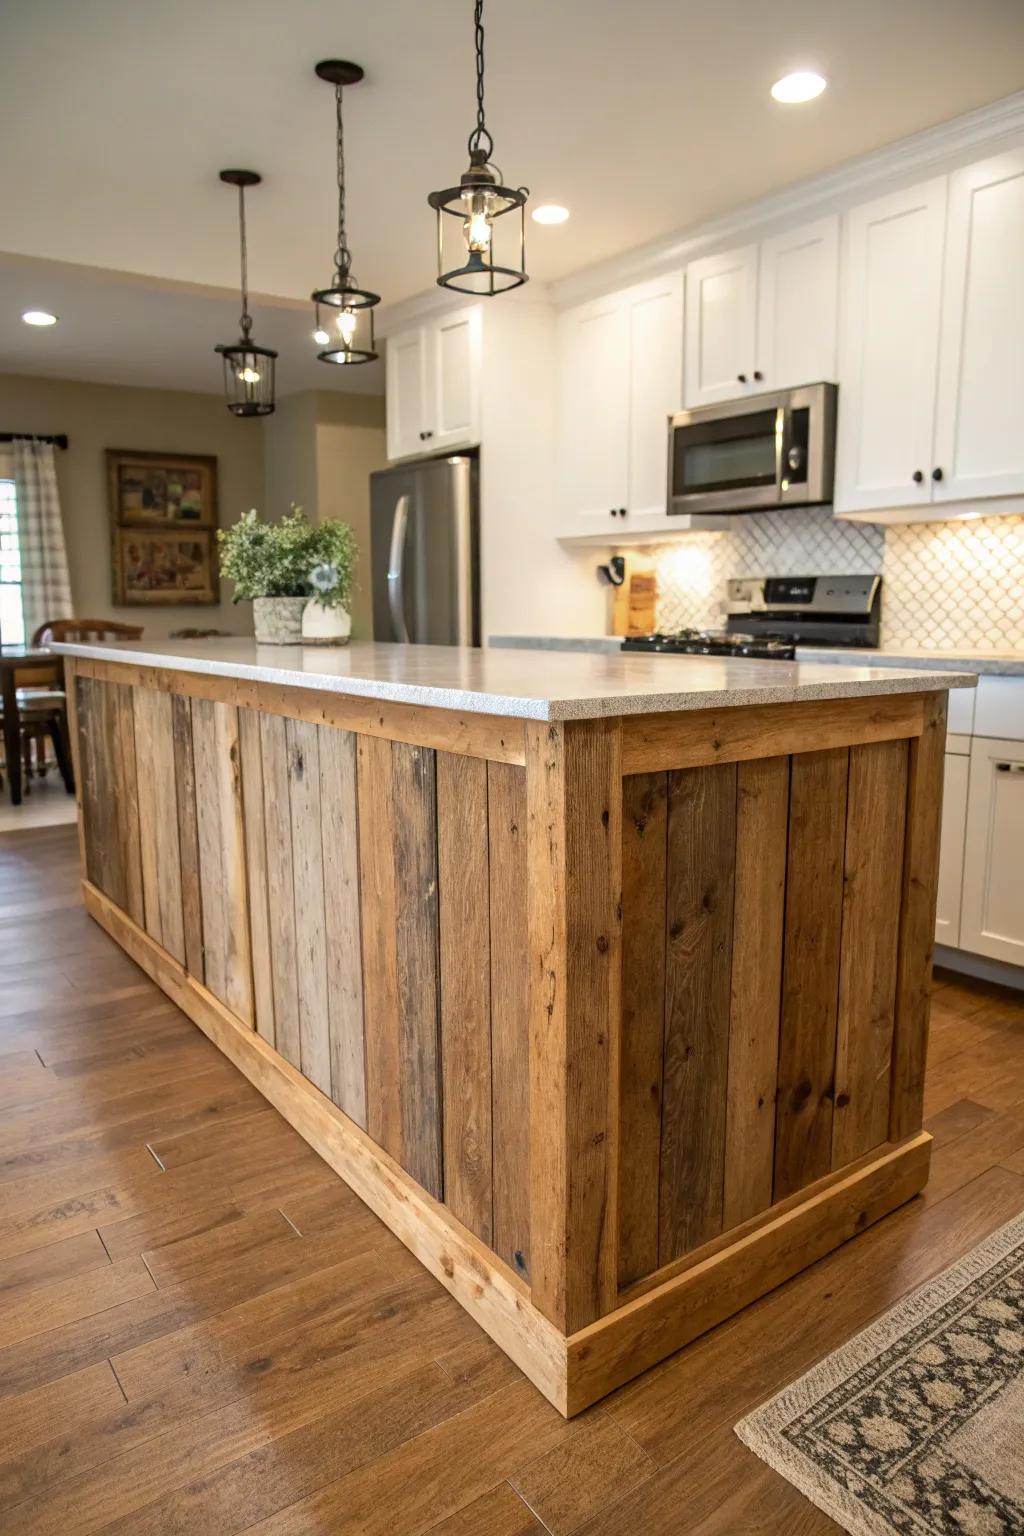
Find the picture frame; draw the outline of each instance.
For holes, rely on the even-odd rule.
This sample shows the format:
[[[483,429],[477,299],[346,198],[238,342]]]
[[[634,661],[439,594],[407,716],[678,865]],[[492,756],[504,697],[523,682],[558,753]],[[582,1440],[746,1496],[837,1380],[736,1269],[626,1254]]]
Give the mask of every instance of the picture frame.
[[[110,449],[106,452],[112,522],[118,526],[132,524],[163,527],[180,524],[210,528],[217,526],[217,460],[215,456]]]
[[[219,602],[219,580],[215,550],[215,532],[211,529],[169,529],[130,525],[115,527],[113,541],[113,583],[115,604],[126,606],[175,605],[211,605]]]
[[[216,529],[218,525],[217,460],[215,456],[140,450],[107,449],[106,453],[111,539],[113,601],[124,606],[177,605],[214,605],[220,601]]]

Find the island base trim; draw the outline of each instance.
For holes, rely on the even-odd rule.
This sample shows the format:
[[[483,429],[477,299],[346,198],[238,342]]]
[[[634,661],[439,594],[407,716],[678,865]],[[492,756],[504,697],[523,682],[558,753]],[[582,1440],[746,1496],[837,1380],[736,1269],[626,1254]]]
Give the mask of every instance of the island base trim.
[[[785,1281],[917,1194],[926,1183],[932,1138],[923,1131],[896,1145],[888,1144],[854,1170],[827,1181],[758,1226],[567,1338],[531,1303],[527,1286],[312,1084],[230,1011],[91,882],[82,880],[83,899],[88,913],[223,1053],[428,1270],[564,1416],[571,1417]]]

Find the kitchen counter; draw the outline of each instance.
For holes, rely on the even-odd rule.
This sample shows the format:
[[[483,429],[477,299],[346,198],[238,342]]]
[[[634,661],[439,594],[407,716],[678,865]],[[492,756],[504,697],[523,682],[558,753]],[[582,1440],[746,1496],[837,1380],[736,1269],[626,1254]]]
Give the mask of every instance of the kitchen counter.
[[[811,663],[835,663],[843,660],[849,664],[896,668],[908,667],[920,670],[956,671],[987,676],[1024,676],[1024,652],[990,652],[967,649],[954,651],[916,651],[903,648],[882,646],[878,648],[842,648],[822,646],[797,646],[797,661]]]
[[[87,911],[264,1095],[565,1415],[576,1413],[850,1239],[919,1191],[928,1175],[930,1144],[922,1118],[947,690],[975,683],[947,672],[689,658],[358,645],[343,651],[257,647],[251,640],[63,645]]]
[[[647,657],[630,653],[546,652],[543,657],[516,649],[480,649],[364,643],[342,648],[263,646],[245,638],[191,641],[134,641],[112,644],[62,643],[52,647],[63,654],[282,687],[298,687],[370,700],[521,719],[560,721],[935,691],[974,685],[974,679],[951,671],[886,669],[870,666],[788,663],[701,657]]]

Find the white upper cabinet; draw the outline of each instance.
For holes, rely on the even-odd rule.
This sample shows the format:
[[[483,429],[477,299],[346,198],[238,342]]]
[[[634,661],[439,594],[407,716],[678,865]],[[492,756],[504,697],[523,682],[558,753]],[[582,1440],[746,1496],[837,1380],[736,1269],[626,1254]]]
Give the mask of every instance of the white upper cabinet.
[[[667,417],[681,406],[682,364],[682,275],[676,272],[563,312],[558,321],[558,427],[556,439],[559,529],[563,535],[607,533],[610,543],[619,534],[666,517]]]
[[[854,209],[848,217],[845,298],[840,349],[840,386],[835,503],[837,510],[859,510],[928,503],[931,497],[932,451],[946,201],[946,178],[939,178]]]
[[[942,477],[934,481],[934,501],[1024,494],[1024,149],[954,172],[950,179],[933,470]]]
[[[417,327],[388,338],[386,383],[387,449],[390,460],[468,446],[479,442],[481,317],[479,305],[448,312]]]
[[[755,389],[776,390],[836,379],[839,223],[838,216],[830,216],[763,241],[760,247],[757,336],[753,381]]]
[[[691,262],[686,270],[685,345],[685,403],[688,409],[739,396],[753,379],[756,336],[758,247],[750,245]]]

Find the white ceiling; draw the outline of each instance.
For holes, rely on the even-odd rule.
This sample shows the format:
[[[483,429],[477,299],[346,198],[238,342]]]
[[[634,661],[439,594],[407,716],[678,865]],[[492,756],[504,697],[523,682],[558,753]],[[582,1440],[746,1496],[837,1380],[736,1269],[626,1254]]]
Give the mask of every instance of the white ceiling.
[[[35,370],[47,346],[78,366],[140,367],[140,331],[177,345],[186,386],[195,388],[193,351],[231,334],[237,303],[170,292],[151,307],[153,288],[181,282],[229,292],[237,282],[235,198],[216,178],[226,164],[255,167],[266,181],[249,195],[250,286],[273,302],[303,300],[330,277],[335,215],[332,95],[312,72],[318,58],[342,55],[364,64],[367,79],[346,94],[349,229],[358,279],[394,303],[432,286],[435,241],[426,192],[458,180],[473,115],[471,0],[107,0],[7,0],[0,65],[3,153],[0,165],[0,251],[146,277],[150,287],[135,287],[131,325],[108,330],[99,317],[118,305],[90,288],[92,312],[73,321],[93,351],[81,355],[71,331],[78,273],[67,290],[34,293],[31,301],[64,313],[50,340],[11,336],[6,314],[0,320],[3,365]],[[1024,55],[1024,3],[1014,0],[785,0],[487,0],[487,119],[506,179],[530,185],[532,201],[562,200],[573,215],[562,227],[527,226],[532,276],[551,281],[624,250],[704,221],[734,206],[1020,88]],[[283,390],[305,387],[307,314],[260,316],[256,334],[277,344],[274,324],[299,328],[281,367]],[[816,67],[831,81],[824,96],[808,106],[781,108],[768,97],[772,80],[796,67]],[[0,269],[0,311],[13,296],[9,263]],[[336,386],[356,384],[361,370],[337,370]],[[330,371],[310,362],[317,384]],[[168,379],[166,351],[157,376]]]

